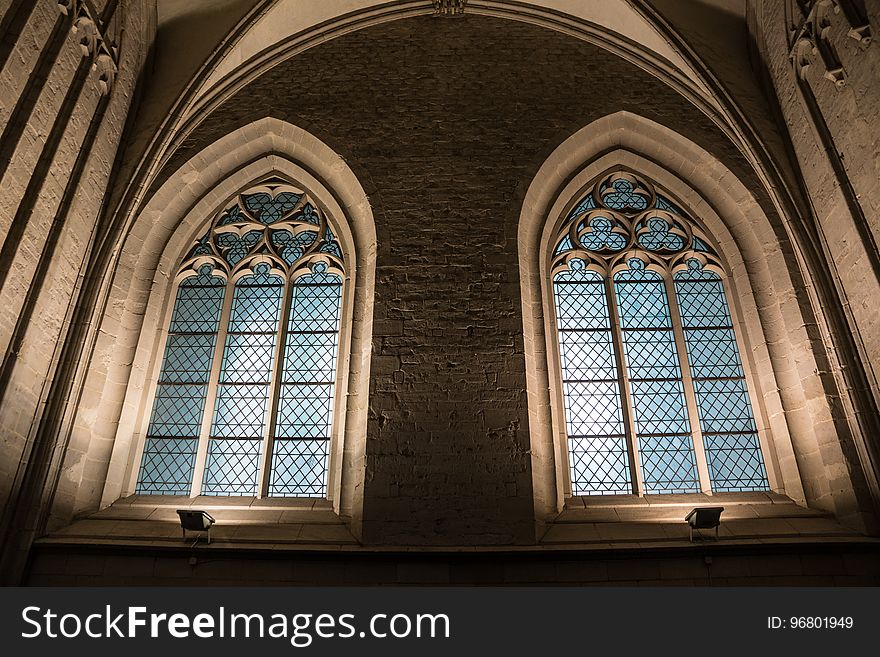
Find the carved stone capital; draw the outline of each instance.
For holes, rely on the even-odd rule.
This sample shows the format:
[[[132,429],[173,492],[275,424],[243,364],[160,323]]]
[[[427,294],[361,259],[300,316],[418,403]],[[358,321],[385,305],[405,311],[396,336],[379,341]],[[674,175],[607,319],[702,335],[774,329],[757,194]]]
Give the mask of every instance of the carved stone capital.
[[[98,55],[95,61],[94,68],[98,73],[99,84],[102,94],[108,94],[115,80],[118,70],[118,65],[114,58],[109,54],[105,52]]]
[[[102,38],[97,26],[93,20],[87,15],[82,15],[76,18],[72,27],[72,32],[77,35],[79,44],[83,52],[83,55],[87,57],[93,57],[97,54],[99,42]]]

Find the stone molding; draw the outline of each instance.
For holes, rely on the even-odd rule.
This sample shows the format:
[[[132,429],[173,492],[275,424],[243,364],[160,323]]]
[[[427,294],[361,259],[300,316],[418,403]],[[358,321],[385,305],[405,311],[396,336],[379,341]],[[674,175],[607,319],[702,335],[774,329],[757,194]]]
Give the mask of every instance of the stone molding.
[[[444,16],[454,16],[463,14],[468,0],[433,0],[434,11],[435,15]]]

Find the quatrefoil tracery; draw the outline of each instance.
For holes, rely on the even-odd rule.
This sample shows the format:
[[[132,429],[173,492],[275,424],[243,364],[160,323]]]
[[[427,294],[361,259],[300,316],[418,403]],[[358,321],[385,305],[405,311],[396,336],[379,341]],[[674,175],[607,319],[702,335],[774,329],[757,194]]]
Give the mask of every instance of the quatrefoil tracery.
[[[671,272],[686,267],[691,259],[721,270],[721,265],[706,233],[691,219],[666,199],[658,194],[650,182],[626,171],[614,171],[599,180],[562,225],[557,235],[552,271],[566,270],[573,259],[585,260],[598,270],[609,273],[625,265],[630,259],[637,258]]]
[[[270,182],[238,194],[235,204],[218,213],[206,234],[196,241],[183,263],[182,272],[198,271],[207,264],[228,277],[244,269],[252,270],[261,263],[266,263],[292,277],[313,271],[316,266],[341,275],[344,270],[343,254],[325,216],[306,192],[285,183]]]

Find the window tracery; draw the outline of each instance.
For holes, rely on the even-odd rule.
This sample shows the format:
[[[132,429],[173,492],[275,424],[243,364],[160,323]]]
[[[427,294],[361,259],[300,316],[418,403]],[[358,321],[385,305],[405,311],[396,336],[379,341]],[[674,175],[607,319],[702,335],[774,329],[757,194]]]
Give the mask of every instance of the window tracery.
[[[555,236],[551,270],[572,492],[576,495],[768,490],[766,471],[724,283],[724,267],[709,235],[689,216],[642,177],[621,169],[602,177],[568,215]]]
[[[282,181],[270,181],[239,194],[235,202],[217,214],[205,234],[195,242],[179,267],[177,292],[153,404],[136,491],[142,494],[252,496],[256,495],[326,497],[329,449],[332,432],[345,261],[328,219],[306,192]]]

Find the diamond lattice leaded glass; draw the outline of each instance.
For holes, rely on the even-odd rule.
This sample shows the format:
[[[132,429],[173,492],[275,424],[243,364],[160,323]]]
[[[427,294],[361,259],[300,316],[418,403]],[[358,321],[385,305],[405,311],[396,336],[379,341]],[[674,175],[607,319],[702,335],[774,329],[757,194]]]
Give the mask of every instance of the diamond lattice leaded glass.
[[[620,390],[604,282],[601,275],[587,269],[584,261],[577,260],[570,262],[570,269],[555,274],[554,285],[560,349],[572,487],[576,495],[618,494],[631,492],[628,456],[620,400]]]
[[[722,277],[723,267],[706,231],[643,177],[618,170],[600,179],[570,212],[558,230],[551,263],[572,491],[574,495],[760,490],[768,489],[766,473]]]
[[[261,493],[261,481],[269,482],[262,494],[319,497],[327,495],[327,474],[334,402],[344,259],[342,250],[327,219],[308,193],[284,183],[272,181],[244,193],[215,217],[208,232],[193,243],[181,267],[175,307],[169,330],[136,491],[145,494],[251,496]],[[263,453],[271,451],[271,473],[262,473]],[[200,448],[205,463],[203,472],[195,473]],[[193,491],[193,482],[201,480],[201,488]],[[228,310],[223,311],[224,299],[230,299]]]
[[[157,387],[136,492],[142,494],[189,495],[218,327],[226,286],[225,279],[212,275],[211,265],[204,265],[180,283],[167,338],[162,368]]]
[[[342,279],[337,275],[317,266],[312,274],[298,278],[292,288],[291,304],[277,417],[270,494],[280,496],[321,497],[326,489],[327,467],[332,420],[340,319]]]
[[[705,269],[699,260],[689,260],[687,269],[676,273],[674,278],[701,424],[714,491],[767,490],[767,477],[731,317],[722,281],[718,275]]]

